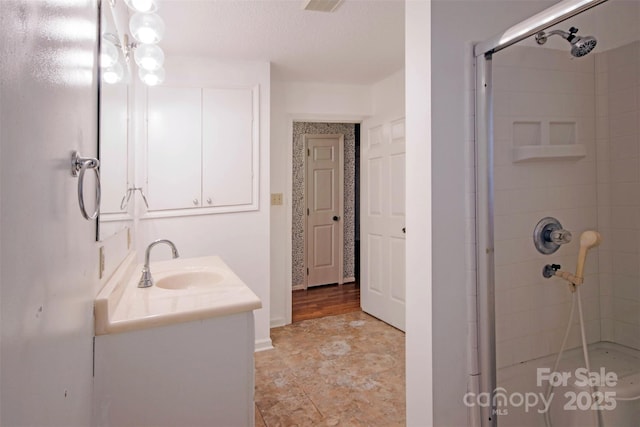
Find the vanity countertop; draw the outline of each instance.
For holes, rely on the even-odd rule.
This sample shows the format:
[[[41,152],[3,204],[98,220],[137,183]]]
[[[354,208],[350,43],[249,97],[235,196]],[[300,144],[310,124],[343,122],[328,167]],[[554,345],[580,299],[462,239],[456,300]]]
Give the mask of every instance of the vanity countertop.
[[[249,287],[217,256],[211,256],[195,258],[179,258],[167,261],[151,262],[150,269],[156,285],[146,288],[137,288],[143,266],[135,262],[135,253],[131,253],[97,296],[94,307],[95,319],[95,335],[102,335],[163,326],[172,324],[240,313],[261,308],[261,301]],[[216,278],[216,283],[183,287],[178,284],[176,288],[160,287],[170,279],[182,274]]]

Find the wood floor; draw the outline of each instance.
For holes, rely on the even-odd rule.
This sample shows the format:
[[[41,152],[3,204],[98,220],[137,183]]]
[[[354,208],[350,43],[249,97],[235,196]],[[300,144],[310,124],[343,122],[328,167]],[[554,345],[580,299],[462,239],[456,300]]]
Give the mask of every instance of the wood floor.
[[[360,310],[360,288],[358,282],[354,282],[340,286],[336,284],[313,287],[303,290],[293,291],[292,298],[292,321],[294,322],[352,312]]]

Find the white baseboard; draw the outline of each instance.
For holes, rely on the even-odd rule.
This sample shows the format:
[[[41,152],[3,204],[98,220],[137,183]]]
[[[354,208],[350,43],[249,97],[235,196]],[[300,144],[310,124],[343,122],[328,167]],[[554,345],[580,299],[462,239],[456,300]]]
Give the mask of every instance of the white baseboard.
[[[254,352],[258,352],[273,349],[272,341],[269,337],[264,339],[256,340],[255,343]]]
[[[305,285],[303,284],[299,284],[297,285],[293,285],[292,287],[292,291],[300,290],[304,290],[305,289]],[[344,277],[342,283],[351,283],[356,281],[355,277]]]
[[[286,319],[283,317],[278,317],[280,318],[275,318],[270,320],[270,328],[274,328],[284,326],[286,325]]]

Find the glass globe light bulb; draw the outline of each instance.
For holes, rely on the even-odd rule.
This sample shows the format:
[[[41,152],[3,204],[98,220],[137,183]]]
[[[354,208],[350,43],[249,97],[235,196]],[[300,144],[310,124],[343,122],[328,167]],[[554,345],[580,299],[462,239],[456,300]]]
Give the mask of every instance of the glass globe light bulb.
[[[140,78],[147,86],[154,86],[159,84],[163,82],[165,78],[165,72],[163,68],[158,69],[153,71],[146,70],[140,67],[138,73]]]
[[[100,47],[100,66],[103,68],[107,68],[111,67],[118,62],[119,55],[118,48],[114,44],[107,40],[103,38],[102,43]]]
[[[102,73],[102,79],[105,83],[110,84],[115,84],[122,80],[124,73],[123,66],[117,62],[109,68],[105,68]]]
[[[134,57],[136,64],[140,67],[146,70],[152,71],[160,69],[164,62],[164,54],[161,48],[156,45],[148,44],[141,44],[135,49]]]
[[[138,42],[146,44],[156,44],[161,40],[164,34],[165,25],[162,19],[157,15],[153,13],[142,13],[138,12],[131,17],[129,25],[132,35]]]
[[[156,11],[158,7],[155,0],[125,0],[125,3],[132,9],[138,12],[147,13],[151,13]]]

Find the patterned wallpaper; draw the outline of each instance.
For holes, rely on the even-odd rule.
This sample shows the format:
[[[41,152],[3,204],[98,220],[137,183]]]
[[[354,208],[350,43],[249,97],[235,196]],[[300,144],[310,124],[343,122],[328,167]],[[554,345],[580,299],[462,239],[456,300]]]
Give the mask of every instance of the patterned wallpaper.
[[[292,286],[303,284],[305,275],[304,244],[305,205],[304,196],[305,179],[304,160],[305,154],[303,140],[303,134],[344,134],[344,271],[344,278],[353,278],[355,274],[354,267],[354,261],[355,251],[354,246],[355,230],[354,226],[355,220],[355,124],[295,122],[293,126],[293,184],[292,199],[293,213],[292,236]]]

